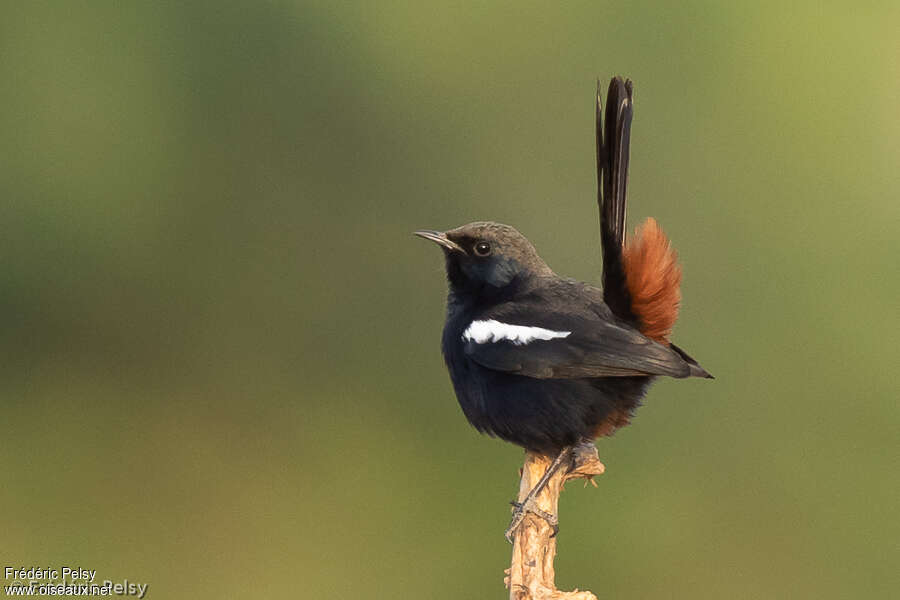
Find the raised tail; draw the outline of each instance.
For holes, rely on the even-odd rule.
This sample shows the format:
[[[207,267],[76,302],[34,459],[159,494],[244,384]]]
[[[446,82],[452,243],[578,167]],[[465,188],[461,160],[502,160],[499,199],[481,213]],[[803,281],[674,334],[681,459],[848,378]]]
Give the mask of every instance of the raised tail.
[[[597,165],[598,173],[598,201],[600,210],[604,300],[616,316],[634,324],[648,337],[667,343],[678,314],[681,274],[676,255],[665,235],[653,219],[648,219],[636,237],[626,244],[626,201],[630,145],[630,132],[633,113],[633,83],[629,80],[614,76],[608,87],[605,114],[602,110],[599,82],[596,110]]]
[[[598,80],[596,107],[596,135],[597,157],[598,197],[600,217],[603,267],[602,282],[605,302],[615,315],[627,321],[636,321],[636,315],[632,312],[630,295],[627,285],[622,254],[625,243],[626,196],[630,145],[630,130],[633,113],[633,89],[632,82],[621,77],[613,77],[608,87],[605,117],[602,110],[601,85]]]
[[[633,114],[633,85],[630,80],[614,76],[608,87],[605,114],[602,108],[601,85],[598,80],[596,108],[596,127],[598,198],[600,216],[603,269],[602,277],[604,301],[616,316],[635,325],[644,335],[669,346],[690,365],[690,376],[712,378],[695,360],[668,341],[679,312],[681,271],[676,254],[668,239],[654,219],[648,219],[632,240],[626,243],[626,199],[630,146],[630,131]]]

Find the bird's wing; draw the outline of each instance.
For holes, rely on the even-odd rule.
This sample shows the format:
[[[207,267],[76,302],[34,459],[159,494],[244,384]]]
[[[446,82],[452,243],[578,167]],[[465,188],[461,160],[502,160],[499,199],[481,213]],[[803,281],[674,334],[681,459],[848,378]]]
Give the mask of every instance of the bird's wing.
[[[586,312],[552,312],[538,306],[507,305],[480,315],[467,326],[460,340],[468,357],[486,368],[538,378],[582,378],[645,375],[663,375],[675,377],[690,376],[690,366],[673,350],[645,337],[634,329]]]

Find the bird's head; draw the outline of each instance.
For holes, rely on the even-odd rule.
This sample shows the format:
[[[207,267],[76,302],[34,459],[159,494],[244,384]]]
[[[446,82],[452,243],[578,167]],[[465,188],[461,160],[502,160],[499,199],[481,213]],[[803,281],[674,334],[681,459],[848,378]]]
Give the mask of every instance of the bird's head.
[[[434,241],[443,249],[446,259],[447,275],[453,290],[489,294],[497,293],[515,283],[524,283],[536,277],[552,275],[552,271],[538,255],[533,245],[513,227],[495,222],[475,222],[444,232],[428,230],[416,231],[415,235]]]

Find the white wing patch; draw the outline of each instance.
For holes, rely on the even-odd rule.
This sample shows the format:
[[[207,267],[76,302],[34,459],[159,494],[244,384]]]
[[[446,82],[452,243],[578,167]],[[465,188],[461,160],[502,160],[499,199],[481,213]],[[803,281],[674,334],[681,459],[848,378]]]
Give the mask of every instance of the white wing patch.
[[[556,338],[564,338],[570,335],[570,331],[556,331],[538,327],[506,324],[495,320],[477,320],[472,322],[462,335],[463,341],[473,341],[479,344],[507,340],[516,345],[524,345],[536,340],[550,340]]]

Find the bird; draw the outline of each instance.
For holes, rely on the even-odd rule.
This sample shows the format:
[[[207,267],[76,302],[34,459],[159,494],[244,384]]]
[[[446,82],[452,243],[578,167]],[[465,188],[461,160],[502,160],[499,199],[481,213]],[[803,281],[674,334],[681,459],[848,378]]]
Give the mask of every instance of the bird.
[[[539,509],[534,499],[579,443],[590,442],[628,425],[652,382],[659,376],[713,378],[698,362],[669,340],[680,306],[681,268],[669,238],[651,217],[626,241],[625,221],[631,121],[633,116],[633,83],[616,76],[610,82],[603,114],[599,81],[596,102],[597,167],[602,259],[602,288],[556,274],[539,255],[532,243],[512,226],[489,221],[474,222],[445,231],[419,230],[414,234],[436,243],[443,251],[449,290],[441,347],[455,394],[467,420],[475,429],[554,459],[538,483],[515,508],[506,536],[508,541],[528,511],[540,515],[558,531],[557,518]]]

